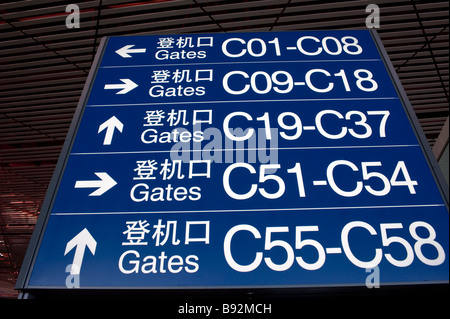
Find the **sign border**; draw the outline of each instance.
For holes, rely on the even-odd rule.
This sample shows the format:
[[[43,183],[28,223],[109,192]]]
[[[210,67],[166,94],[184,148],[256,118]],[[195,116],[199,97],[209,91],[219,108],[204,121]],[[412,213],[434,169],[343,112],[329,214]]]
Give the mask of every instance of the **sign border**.
[[[36,224],[22,264],[20,272],[16,282],[15,289],[20,290],[26,289],[39,250],[46,228],[61,180],[78,130],[92,87],[92,85],[98,72],[99,66],[104,54],[109,37],[103,37],[100,42],[88,75],[71,123],[53,174],[47,190],[39,216]]]
[[[436,184],[446,205],[447,210],[449,210],[449,189],[439,165],[434,155],[416,115],[404,89],[385,48],[376,30],[370,29],[370,33],[372,37],[389,74],[400,99],[403,107],[419,143],[425,158],[436,182]]]
[[[59,287],[44,286],[40,287],[30,287],[29,282],[51,213],[54,203],[79,127],[96,77],[110,36],[102,38],[90,70],[65,141],[63,146],[47,191],[38,220],[35,227],[16,282],[15,289],[20,290],[19,299],[32,297],[34,292],[51,290],[64,291]],[[399,78],[376,30],[368,29],[396,91],[428,165],[430,171],[434,179],[448,211],[449,207],[449,192],[442,172],[434,156],[414,111]],[[310,289],[333,288],[340,289],[357,288],[365,284],[339,284],[338,287],[334,284],[304,285],[285,285],[275,286],[271,285],[245,286],[174,286],[154,287],[150,286],[135,288],[138,292],[163,291],[178,291],[182,290],[195,291],[208,289],[219,290],[243,290],[250,289],[254,290],[279,289]],[[131,287],[85,287],[75,289],[81,291],[110,291],[117,290],[121,291],[135,289]],[[444,284],[448,285],[448,281],[431,282],[383,283],[387,286],[396,287],[415,285]],[[294,30],[289,32],[301,32],[306,30]],[[142,36],[157,36],[152,34]],[[312,32],[319,30],[307,30]],[[356,30],[345,30],[350,32]],[[68,294],[70,290],[66,289]]]

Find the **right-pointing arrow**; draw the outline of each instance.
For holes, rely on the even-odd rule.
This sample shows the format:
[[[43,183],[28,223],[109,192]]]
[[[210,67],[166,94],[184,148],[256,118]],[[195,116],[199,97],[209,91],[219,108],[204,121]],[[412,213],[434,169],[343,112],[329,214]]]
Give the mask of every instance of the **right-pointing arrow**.
[[[118,183],[107,174],[108,173],[102,172],[97,172],[93,173],[98,177],[101,179],[99,180],[77,181],[76,182],[74,188],[96,188],[98,189],[93,192],[88,196],[100,196],[113,187]]]
[[[129,79],[121,79],[119,80],[123,82],[122,84],[106,84],[104,87],[104,89],[108,90],[109,89],[122,89],[119,91],[115,93],[117,94],[125,94],[137,87],[138,85],[131,80]]]

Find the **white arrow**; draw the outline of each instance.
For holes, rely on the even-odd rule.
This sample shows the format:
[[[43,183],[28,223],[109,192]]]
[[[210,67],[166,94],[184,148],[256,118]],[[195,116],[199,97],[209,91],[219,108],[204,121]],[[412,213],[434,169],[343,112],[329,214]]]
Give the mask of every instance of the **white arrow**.
[[[122,57],[125,58],[131,58],[132,56],[128,54],[131,53],[145,53],[146,51],[146,49],[145,48],[141,49],[130,49],[136,45],[125,45],[125,46],[115,51],[118,54]]]
[[[106,129],[106,132],[104,140],[103,145],[111,145],[112,139],[114,132],[115,128],[116,129],[120,132],[122,132],[123,128],[123,123],[122,123],[114,116],[112,116],[112,117],[99,126],[99,128],[98,133],[99,133]]]
[[[104,89],[122,89],[119,91],[115,93],[117,94],[125,94],[137,87],[138,85],[131,80],[129,79],[121,79],[119,80],[123,82],[123,84],[106,84],[104,87]]]
[[[87,229],[85,228],[78,234],[66,244],[66,248],[65,251],[64,256],[75,247],[76,247],[71,269],[70,274],[73,275],[79,275],[80,273],[82,263],[86,247],[88,247],[92,254],[95,255],[95,251],[96,249],[97,243]]]
[[[101,172],[95,172],[94,174],[100,178],[100,180],[77,181],[76,180],[75,187],[76,188],[98,188],[98,189],[88,195],[91,196],[100,196],[113,187],[118,183],[110,177],[107,173]]]

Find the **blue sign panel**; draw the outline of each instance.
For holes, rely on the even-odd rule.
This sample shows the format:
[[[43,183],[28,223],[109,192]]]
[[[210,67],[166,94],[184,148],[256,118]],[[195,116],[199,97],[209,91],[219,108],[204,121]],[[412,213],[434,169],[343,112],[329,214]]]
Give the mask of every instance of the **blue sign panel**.
[[[371,285],[375,276],[381,285],[448,282],[449,224],[448,205],[409,117],[404,99],[371,32],[360,30],[271,33],[166,35],[160,36],[110,37],[99,52],[100,61],[75,121],[76,128],[51,199],[45,225],[26,285],[27,289],[50,288],[191,288],[353,286]]]

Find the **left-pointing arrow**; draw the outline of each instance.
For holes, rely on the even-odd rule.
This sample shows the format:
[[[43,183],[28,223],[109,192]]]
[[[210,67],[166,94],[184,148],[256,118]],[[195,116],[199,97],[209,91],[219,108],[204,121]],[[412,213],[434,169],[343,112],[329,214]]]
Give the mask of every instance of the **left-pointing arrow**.
[[[106,84],[104,87],[104,89],[108,90],[109,89],[119,89],[121,90],[115,93],[118,94],[125,94],[129,92],[138,86],[138,85],[131,80],[129,79],[120,79],[120,81],[124,83],[120,84]]]
[[[70,273],[72,275],[80,275],[81,266],[83,261],[84,253],[87,246],[93,255],[95,254],[97,243],[87,229],[85,228],[78,234],[66,244],[66,248],[65,251],[64,256],[75,247],[76,247]]]
[[[99,176],[100,180],[77,181],[76,180],[75,187],[76,188],[96,188],[98,189],[93,192],[88,195],[90,196],[100,196],[113,187],[118,183],[107,174],[108,173],[102,172],[96,172],[94,173],[98,178]]]
[[[144,53],[146,52],[146,48],[132,49],[135,45],[125,45],[125,46],[115,51],[118,54],[122,57],[125,58],[131,58],[132,56],[128,54],[133,53]]]

